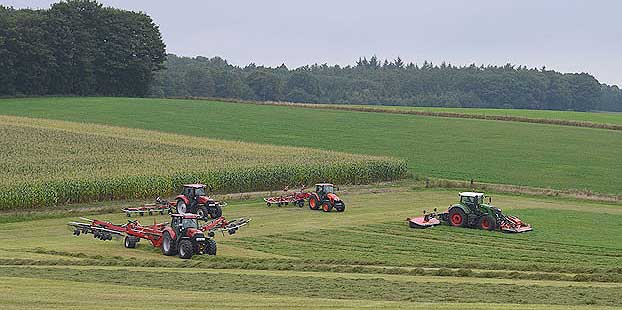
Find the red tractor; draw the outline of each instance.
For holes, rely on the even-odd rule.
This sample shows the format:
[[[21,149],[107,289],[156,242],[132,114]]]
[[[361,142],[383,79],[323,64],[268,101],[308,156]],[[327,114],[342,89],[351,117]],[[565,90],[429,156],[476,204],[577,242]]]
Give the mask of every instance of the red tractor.
[[[67,224],[73,231],[73,235],[78,236],[82,234],[93,234],[94,238],[102,240],[112,240],[113,236],[124,237],[124,244],[126,248],[135,248],[141,239],[148,240],[155,247],[159,247],[164,255],[172,256],[178,254],[180,258],[188,259],[195,255],[207,254],[216,255],[216,242],[213,238],[216,232],[235,234],[239,228],[248,224],[250,219],[241,218],[229,222],[223,217],[208,222],[201,227],[198,221],[199,217],[195,214],[171,214],[171,222],[159,223],[146,226],[141,225],[137,220],[128,220],[127,224],[120,225],[105,221],[80,218],[86,222],[71,222]]]
[[[226,205],[225,203],[219,202],[213,199],[207,195],[206,186],[202,184],[187,184],[183,186],[183,192],[174,199],[176,200],[175,207],[178,214],[192,213],[197,214],[202,219],[207,219],[209,217],[213,219],[221,218],[222,214],[222,207]]]
[[[309,208],[313,210],[317,210],[321,208],[325,212],[330,212],[334,208],[338,212],[344,212],[346,207],[344,202],[335,194],[335,188],[333,184],[327,183],[317,183],[315,192],[310,193],[309,202]]]

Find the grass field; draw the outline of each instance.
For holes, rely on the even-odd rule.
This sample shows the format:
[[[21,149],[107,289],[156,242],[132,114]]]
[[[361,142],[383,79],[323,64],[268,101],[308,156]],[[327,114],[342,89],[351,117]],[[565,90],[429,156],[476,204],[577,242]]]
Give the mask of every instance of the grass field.
[[[276,145],[314,148],[352,153],[396,157],[406,160],[411,171],[417,175],[455,179],[565,189],[575,189],[617,194],[622,193],[622,177],[618,155],[622,153],[622,133],[618,131],[524,123],[426,117],[411,115],[318,110],[297,108],[182,100],[103,98],[38,98],[34,99],[13,99],[0,101],[0,114],[85,122],[158,131],[177,134]],[[585,117],[596,117],[600,115],[592,113]],[[567,112],[551,112],[566,116]]]
[[[424,210],[446,205],[456,199],[456,192],[443,190],[421,191],[405,186],[381,187],[375,194],[352,186],[344,188],[342,196],[348,204],[347,212],[328,214],[295,207],[268,208],[258,199],[231,201],[225,212],[227,217],[248,216],[254,221],[232,237],[218,237],[219,256],[197,256],[189,261],[164,256],[144,242],[135,250],[125,249],[120,241],[99,241],[87,236],[75,237],[63,226],[73,217],[9,223],[0,226],[0,303],[20,307],[49,308],[114,307],[126,300],[139,308],[159,306],[172,307],[175,299],[184,296],[184,306],[242,308],[248,307],[301,308],[335,307],[339,308],[370,307],[444,309],[494,309],[519,304],[525,309],[614,309],[622,296],[622,246],[618,241],[622,235],[622,209],[616,205],[497,195],[493,202],[506,212],[517,215],[535,226],[534,232],[516,235],[441,226],[426,230],[411,230],[403,220]],[[96,215],[101,219],[123,222],[127,218],[121,213]],[[139,218],[145,223],[166,218],[159,216]],[[34,296],[26,291],[38,291]]]
[[[317,106],[330,108],[332,106],[359,108],[370,108],[389,111],[421,111],[438,113],[439,112],[480,115],[518,117],[538,119],[552,119],[605,124],[622,125],[622,112],[586,112],[564,111],[538,110],[504,109],[465,108],[420,107],[394,106],[368,105],[346,105],[342,104],[336,105],[332,105],[321,104]]]
[[[4,173],[0,183],[0,201],[11,210],[0,210],[0,302],[1,307],[38,309],[163,308],[363,308],[470,309],[618,309],[622,298],[622,226],[622,209],[619,203],[589,202],[584,200],[527,196],[494,195],[493,204],[535,226],[535,230],[525,234],[508,234],[443,226],[420,231],[408,228],[404,218],[456,201],[456,191],[423,189],[412,179],[376,185],[345,185],[340,193],[348,205],[346,213],[327,213],[296,207],[267,208],[257,193],[236,194],[224,211],[226,218],[252,217],[252,224],[230,237],[217,236],[218,256],[196,256],[190,261],[165,256],[144,241],[135,249],[125,249],[121,241],[100,241],[87,236],[73,237],[65,224],[82,216],[122,223],[128,218],[118,209],[137,205],[158,195],[172,195],[182,183],[206,181],[220,193],[277,189],[286,184],[311,183],[321,179],[343,184],[358,184],[402,177],[408,168],[414,175],[564,189],[581,189],[614,194],[622,194],[619,157],[622,152],[621,131],[513,122],[431,117],[186,100],[107,98],[0,99],[0,168]],[[519,111],[543,117],[613,123],[617,115]],[[167,220],[165,215],[140,218],[144,224]],[[55,208],[19,209],[24,207],[51,206]],[[74,203],[118,199],[102,203]]]

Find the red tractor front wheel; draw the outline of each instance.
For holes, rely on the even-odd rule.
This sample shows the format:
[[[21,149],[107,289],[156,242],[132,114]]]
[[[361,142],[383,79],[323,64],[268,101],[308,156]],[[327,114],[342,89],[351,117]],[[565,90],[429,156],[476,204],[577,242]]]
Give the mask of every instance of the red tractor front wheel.
[[[330,212],[333,208],[332,204],[328,201],[325,201],[322,205],[322,210],[325,212]]]

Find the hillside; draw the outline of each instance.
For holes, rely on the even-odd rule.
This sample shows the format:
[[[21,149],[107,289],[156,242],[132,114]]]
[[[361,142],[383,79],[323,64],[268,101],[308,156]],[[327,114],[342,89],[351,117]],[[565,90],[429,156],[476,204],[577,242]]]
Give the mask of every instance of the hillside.
[[[172,195],[183,183],[206,182],[215,192],[238,192],[278,188],[287,185],[309,184],[329,179],[342,183],[365,183],[399,178],[406,172],[404,163],[386,158],[341,153],[330,151],[218,140],[201,137],[175,135],[152,131],[61,121],[5,116],[0,116],[0,148],[5,150],[0,155],[0,165],[4,175],[0,182],[0,209],[7,208],[37,207],[79,202],[131,198],[153,198],[160,195]]]
[[[454,179],[564,189],[576,189],[607,193],[620,194],[622,190],[618,184],[622,183],[617,154],[622,153],[619,131],[540,124],[462,119],[440,118],[409,115],[344,111],[334,111],[202,101],[150,99],[96,98],[40,98],[36,99],[12,99],[0,101],[1,114],[84,122],[159,131],[177,134],[287,146],[306,147],[350,153],[397,157],[406,160],[410,171],[416,175]],[[561,115],[567,112],[556,112]]]

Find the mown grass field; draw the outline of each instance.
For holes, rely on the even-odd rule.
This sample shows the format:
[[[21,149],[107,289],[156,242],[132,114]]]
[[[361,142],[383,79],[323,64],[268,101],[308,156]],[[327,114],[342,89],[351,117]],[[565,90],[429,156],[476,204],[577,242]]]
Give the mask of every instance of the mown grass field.
[[[535,226],[534,232],[516,235],[441,226],[426,230],[411,230],[404,221],[406,217],[419,214],[422,209],[442,208],[456,199],[455,191],[433,190],[429,191],[413,190],[407,185],[382,187],[373,192],[352,186],[344,188],[342,196],[349,205],[345,213],[325,213],[297,207],[268,208],[258,199],[231,201],[225,210],[226,217],[248,216],[253,218],[252,224],[232,236],[217,237],[219,252],[217,256],[197,256],[189,261],[164,256],[144,242],[136,250],[125,249],[120,241],[98,241],[89,236],[73,237],[64,225],[74,217],[7,223],[0,226],[0,304],[19,307],[57,308],[101,308],[121,306],[126,299],[134,308],[175,307],[175,299],[184,297],[184,305],[193,308],[211,306],[233,308],[261,307],[314,309],[320,307],[352,308],[369,307],[440,309],[499,309],[521,304],[521,309],[616,309],[622,296],[622,246],[618,241],[622,235],[622,209],[617,205],[495,195],[492,201],[507,212],[521,217]],[[126,220],[125,214],[119,212],[92,216],[120,223]],[[164,215],[139,218],[144,223],[165,219]]]
[[[336,105],[329,105],[321,104],[317,106],[324,106],[329,108],[332,106],[360,108],[371,108],[390,111],[415,111],[440,112],[496,116],[520,117],[524,118],[545,119],[553,119],[573,121],[598,123],[599,124],[605,124],[622,125],[622,112],[586,112],[564,111],[536,110],[508,109],[463,108],[424,107],[389,106],[371,105],[346,105],[342,104]]]
[[[13,99],[0,101],[0,114],[85,122],[195,136],[276,145],[314,148],[360,154],[397,157],[406,160],[410,171],[417,175],[464,180],[474,179],[483,182],[511,184],[560,189],[575,189],[617,194],[622,193],[622,173],[618,155],[622,153],[622,132],[609,130],[525,123],[426,117],[422,116],[323,110],[186,100],[102,98],[39,98],[35,99]],[[597,122],[599,113],[582,116]],[[575,115],[569,112],[550,112],[562,115]]]
[[[173,194],[181,184],[200,182],[208,184],[216,191],[236,192],[269,189],[288,184],[307,184],[328,179],[343,183],[366,183],[383,179],[394,179],[405,173],[405,164],[386,158],[340,153],[331,151],[255,144],[162,133],[151,131],[70,122],[6,116],[0,116],[0,168],[4,174],[0,182],[0,208],[38,207],[82,201],[133,198],[142,198]]]

